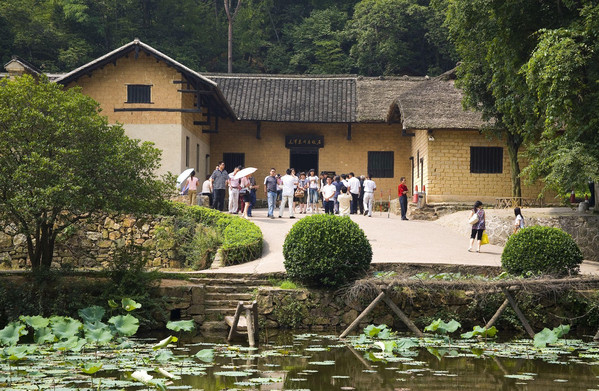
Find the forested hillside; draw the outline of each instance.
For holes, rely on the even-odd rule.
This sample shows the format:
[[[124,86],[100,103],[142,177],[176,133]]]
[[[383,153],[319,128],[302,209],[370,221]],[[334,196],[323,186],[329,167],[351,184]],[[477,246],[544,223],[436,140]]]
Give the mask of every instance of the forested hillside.
[[[256,73],[331,74],[357,73],[363,75],[435,75],[454,67],[457,59],[443,27],[444,13],[441,0],[241,0],[241,4],[233,25],[233,72]],[[227,39],[228,23],[223,0],[0,0],[0,55],[4,65],[14,53],[47,72],[68,71],[137,38],[197,71],[227,72]],[[239,0],[226,0],[235,8]]]

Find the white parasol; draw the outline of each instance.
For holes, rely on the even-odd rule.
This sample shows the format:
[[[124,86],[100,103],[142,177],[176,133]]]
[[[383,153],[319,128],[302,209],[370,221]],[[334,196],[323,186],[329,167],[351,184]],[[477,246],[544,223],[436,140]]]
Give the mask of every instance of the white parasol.
[[[195,171],[194,168],[189,168],[182,172],[178,177],[176,183],[176,187],[180,189],[182,184],[190,175],[192,171]]]
[[[251,167],[247,167],[239,171],[235,174],[234,179],[239,179],[246,176],[251,174],[258,170],[256,169],[258,168]]]

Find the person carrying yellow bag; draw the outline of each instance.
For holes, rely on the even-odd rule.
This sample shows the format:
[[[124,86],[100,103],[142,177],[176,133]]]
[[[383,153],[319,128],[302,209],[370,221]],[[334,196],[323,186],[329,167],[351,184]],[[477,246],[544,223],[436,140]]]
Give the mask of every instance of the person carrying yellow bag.
[[[471,235],[470,240],[470,245],[468,249],[469,252],[475,251],[473,247],[476,241],[478,245],[476,252],[480,252],[480,249],[483,233],[485,229],[485,212],[481,201],[476,201],[470,214],[468,222],[472,227]]]

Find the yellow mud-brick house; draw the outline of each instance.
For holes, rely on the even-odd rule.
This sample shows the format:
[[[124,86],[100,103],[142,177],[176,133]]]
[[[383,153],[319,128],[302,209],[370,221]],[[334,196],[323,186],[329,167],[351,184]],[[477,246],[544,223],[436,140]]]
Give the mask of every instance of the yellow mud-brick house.
[[[364,77],[353,75],[282,75],[198,73],[137,39],[66,74],[52,76],[53,80],[68,87],[79,86],[83,92],[99,102],[104,113],[112,123],[120,122],[130,137],[150,141],[163,151],[161,172],[178,173],[193,166],[200,178],[211,173],[219,161],[224,161],[228,170],[237,165],[256,167],[259,184],[273,166],[279,173],[292,166],[299,172],[312,169],[338,175],[351,172],[358,176],[370,173],[377,184],[376,201],[396,198],[400,177],[406,177],[411,192],[425,190],[427,202],[471,202],[478,199],[486,203],[494,203],[496,198],[511,196],[510,166],[505,143],[498,139],[490,140],[479,132],[484,125],[479,113],[463,110],[461,92],[454,85],[452,73],[436,77]],[[25,64],[27,72],[37,71],[32,65],[14,59],[5,66],[13,76]],[[523,187],[523,197],[535,198],[540,190],[538,186]],[[260,190],[257,198],[265,198]]]

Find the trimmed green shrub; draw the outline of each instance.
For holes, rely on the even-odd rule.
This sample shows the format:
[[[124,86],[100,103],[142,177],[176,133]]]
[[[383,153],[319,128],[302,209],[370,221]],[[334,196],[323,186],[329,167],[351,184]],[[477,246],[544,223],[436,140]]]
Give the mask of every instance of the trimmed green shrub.
[[[297,222],[291,229],[285,240],[283,248],[284,262],[288,277],[293,281],[301,283],[307,286],[335,288],[351,282],[367,271],[372,260],[372,248],[361,228],[348,217],[339,217],[332,215],[312,215],[304,218]]]
[[[166,213],[170,215],[174,215],[176,218],[189,219],[201,225],[214,228],[218,233],[219,237],[209,241],[208,245],[220,245],[221,252],[225,265],[229,265],[247,262],[256,259],[261,256],[263,247],[263,236],[260,228],[251,222],[236,216],[231,216],[217,210],[198,206],[189,206],[179,203],[171,203]],[[199,265],[201,262],[191,262],[191,264]],[[202,258],[202,255],[195,258]],[[194,233],[199,230],[195,229]]]
[[[539,274],[545,274],[559,276],[578,274],[580,265],[583,259],[582,252],[569,234],[558,228],[538,226],[534,226],[520,230],[509,238],[502,254],[502,265],[505,270],[514,275]]]

